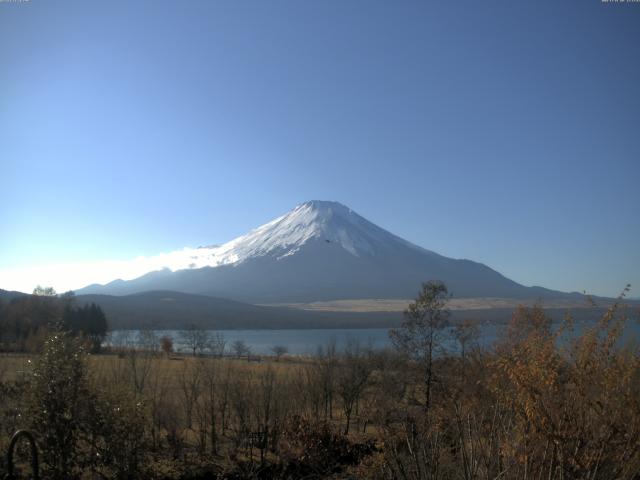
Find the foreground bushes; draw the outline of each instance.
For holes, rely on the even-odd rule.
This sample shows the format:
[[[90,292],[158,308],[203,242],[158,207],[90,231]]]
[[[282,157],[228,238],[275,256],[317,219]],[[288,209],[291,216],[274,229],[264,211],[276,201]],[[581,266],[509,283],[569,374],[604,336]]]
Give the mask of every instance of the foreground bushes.
[[[140,473],[146,449],[146,415],[143,402],[135,397],[131,391],[120,387],[95,384],[88,375],[86,354],[81,340],[65,332],[57,332],[45,342],[43,353],[35,363],[31,381],[26,387],[24,417],[30,430],[38,433],[41,456],[46,477],[54,479],[65,479],[78,477],[87,472],[111,478],[130,478]]]
[[[540,307],[517,309],[502,339],[492,352],[475,352],[469,359],[444,359],[438,366],[440,381],[436,383],[438,400],[425,411],[406,409],[407,418],[386,427],[385,469],[387,477],[396,478],[434,479],[439,478],[489,479],[502,478],[591,479],[640,479],[640,356],[637,348],[620,348],[620,338],[626,317],[615,304],[599,322],[577,338],[570,334],[573,327],[569,318],[556,331]]]
[[[640,357],[637,347],[621,347],[620,340],[626,312],[617,304],[598,323],[579,336],[571,335],[572,325],[569,319],[556,329],[540,307],[518,309],[495,347],[485,352],[473,346],[472,336],[459,332],[467,347],[459,353],[418,358],[390,352],[374,352],[353,342],[341,355],[329,344],[314,360],[256,365],[241,361],[205,358],[172,360],[150,351],[129,351],[117,356],[90,356],[76,337],[59,332],[49,337],[27,376],[10,378],[0,370],[0,426],[5,437],[16,427],[27,427],[37,434],[46,478],[261,478],[538,479],[634,479],[640,476]],[[427,331],[429,353],[435,352],[439,331]]]

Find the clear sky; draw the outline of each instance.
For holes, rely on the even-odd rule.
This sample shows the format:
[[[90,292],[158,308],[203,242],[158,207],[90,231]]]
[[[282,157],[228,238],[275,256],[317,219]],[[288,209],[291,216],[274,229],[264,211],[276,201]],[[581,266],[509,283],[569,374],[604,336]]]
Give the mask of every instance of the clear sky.
[[[49,279],[39,266],[133,259],[186,247],[226,242],[310,199],[338,200],[391,232],[444,255],[481,261],[522,284],[608,295],[616,295],[628,281],[637,287],[631,295],[640,295],[640,3],[603,3],[599,0],[476,1],[360,1],[356,0],[288,1],[96,1],[33,0],[0,3],[0,289],[28,289]]]

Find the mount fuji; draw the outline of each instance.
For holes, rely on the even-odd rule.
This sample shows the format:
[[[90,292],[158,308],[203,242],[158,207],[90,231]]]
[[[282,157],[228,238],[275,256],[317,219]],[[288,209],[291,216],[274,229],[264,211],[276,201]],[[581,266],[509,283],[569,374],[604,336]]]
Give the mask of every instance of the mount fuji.
[[[131,280],[117,280],[105,285],[91,285],[80,290],[78,294],[126,295],[154,290],[166,290],[225,298],[252,303],[283,303],[351,299],[404,299],[414,297],[421,283],[428,280],[443,280],[454,297],[555,298],[573,295],[537,287],[526,287],[511,280],[485,265],[470,260],[449,258],[413,244],[375,225],[340,203],[324,201],[311,201],[299,205],[286,214],[246,234],[220,246],[189,248],[164,255],[166,267]]]

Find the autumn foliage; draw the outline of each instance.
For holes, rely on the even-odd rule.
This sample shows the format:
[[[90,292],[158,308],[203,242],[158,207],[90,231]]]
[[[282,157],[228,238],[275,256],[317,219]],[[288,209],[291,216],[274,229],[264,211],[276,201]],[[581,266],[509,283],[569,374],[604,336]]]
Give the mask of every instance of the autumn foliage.
[[[258,363],[237,356],[205,355],[195,348],[192,355],[160,353],[160,340],[149,335],[149,348],[118,348],[116,354],[90,355],[82,339],[60,331],[49,336],[40,355],[11,354],[0,357],[0,450],[5,450],[10,433],[19,427],[34,431],[42,454],[44,478],[146,478],[205,479],[280,478],[459,479],[632,480],[640,478],[640,351],[637,344],[624,343],[623,330],[634,314],[624,306],[624,295],[594,324],[574,324],[570,316],[559,322],[548,317],[542,306],[518,307],[492,347],[482,349],[478,344],[479,327],[470,321],[447,326],[447,287],[438,283],[427,283],[406,314],[405,321],[391,333],[396,349],[378,352],[353,340],[340,350],[333,341],[319,349],[315,357],[276,356]],[[165,338],[162,351],[170,353],[169,343]]]

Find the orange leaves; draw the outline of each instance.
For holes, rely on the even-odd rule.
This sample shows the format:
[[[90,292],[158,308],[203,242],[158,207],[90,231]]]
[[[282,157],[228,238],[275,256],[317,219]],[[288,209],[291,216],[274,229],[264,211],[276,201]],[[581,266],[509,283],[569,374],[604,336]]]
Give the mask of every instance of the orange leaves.
[[[592,478],[595,471],[615,479],[631,460],[632,470],[640,465],[640,357],[637,350],[621,349],[620,340],[626,319],[621,308],[614,304],[597,324],[569,342],[558,341],[567,330],[572,328],[570,320],[554,332],[551,328],[551,323],[540,307],[527,308],[519,306],[496,349],[496,355],[490,363],[493,371],[491,378],[494,393],[516,413],[516,422],[509,441],[513,450],[513,459],[520,464],[534,462],[535,450],[542,445],[554,445],[552,461],[545,457],[536,461],[550,461],[572,478]]]

